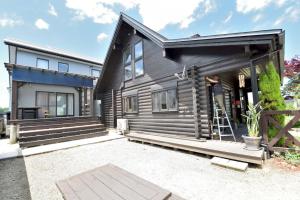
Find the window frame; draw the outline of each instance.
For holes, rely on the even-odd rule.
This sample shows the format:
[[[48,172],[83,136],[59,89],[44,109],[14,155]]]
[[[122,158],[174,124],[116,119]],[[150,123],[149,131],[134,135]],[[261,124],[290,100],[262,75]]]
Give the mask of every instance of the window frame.
[[[136,94],[134,95],[130,95],[124,96],[122,97],[123,107],[123,113],[128,114],[137,114],[139,109],[138,104],[138,95]],[[131,100],[132,107],[134,107],[133,104],[134,106],[134,102],[133,97],[136,98],[136,110],[131,109],[134,111],[128,111],[127,107],[127,103],[126,102],[129,97]]]
[[[45,70],[49,70],[49,59],[41,58],[37,57],[36,62],[36,68],[43,69],[45,69],[38,66],[38,60],[42,60],[47,61],[48,65],[47,69]]]
[[[58,72],[67,73],[69,72],[69,63],[59,62],[58,63]],[[64,64],[67,65],[67,71],[66,72],[62,71],[60,71],[60,64]]]
[[[56,98],[55,107],[55,116],[51,116],[54,117],[62,117],[75,116],[75,94],[73,93],[54,92],[44,91],[36,91],[35,94],[35,106],[38,107],[37,102],[37,97],[39,92],[43,93],[47,93],[47,105],[48,103],[47,108],[49,114],[49,106],[50,108],[49,101],[50,95],[49,95],[50,93],[55,94],[55,100]],[[66,96],[66,101],[67,105],[66,110],[66,115],[57,115],[57,94],[65,94]],[[68,101],[69,95],[72,95],[73,99],[73,114],[71,115],[68,114],[68,107],[69,109]]]
[[[132,51],[131,46],[130,46],[126,48],[124,52],[123,50],[123,67],[124,72],[123,74],[125,83],[127,81],[133,80],[134,75],[133,72],[132,59],[133,55],[132,57]],[[124,69],[127,67],[130,66],[131,70],[131,78],[127,79],[126,80],[125,74],[126,70]],[[126,62],[126,56],[125,58],[127,51],[129,52],[130,56],[130,62]]]
[[[134,57],[133,61],[134,71],[133,69],[134,73],[134,77],[137,78],[144,76],[145,73],[144,68],[144,43],[142,39],[138,40],[138,41],[134,43],[133,48],[134,50],[133,53],[134,51],[133,55],[134,53],[133,59]],[[143,68],[143,74],[141,74],[137,76],[136,73],[136,64],[138,61],[142,60]],[[135,56],[135,46],[138,44],[141,43],[142,47],[142,55],[137,58]]]
[[[101,74],[100,72],[102,72],[98,69],[96,69],[92,68],[91,71],[91,76],[97,78],[99,78]],[[93,75],[93,71],[95,71],[99,72],[99,76],[95,76]]]
[[[152,113],[163,113],[174,112],[178,112],[178,94],[177,87],[172,87],[168,88],[165,88],[157,90],[155,90],[151,92],[152,108]],[[169,99],[168,95],[168,91],[170,91],[173,90],[175,91],[176,108],[174,109],[170,109]],[[166,101],[167,109],[162,109],[161,99],[164,92],[166,96]],[[158,97],[158,106],[159,104],[158,110],[154,110],[154,102],[157,102],[152,98],[154,98],[154,94],[159,94],[155,97]]]

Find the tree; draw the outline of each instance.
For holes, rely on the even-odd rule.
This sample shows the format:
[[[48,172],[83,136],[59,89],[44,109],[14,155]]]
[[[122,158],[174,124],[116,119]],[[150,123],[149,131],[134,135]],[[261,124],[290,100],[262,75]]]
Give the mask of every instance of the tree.
[[[8,108],[2,107],[0,107],[0,113],[6,113],[8,110]]]
[[[280,77],[275,68],[274,64],[271,62],[269,62],[266,67],[266,71],[261,74],[259,78],[259,87],[261,92],[260,97],[261,104],[264,110],[283,110],[285,109],[285,105],[284,100],[281,94],[280,88],[281,84]],[[268,132],[269,139],[272,139],[278,131],[274,126],[270,125]],[[284,126],[284,119],[285,119],[284,115],[275,115],[274,118],[277,122],[278,121],[281,126]],[[283,139],[278,142],[278,144],[282,146],[284,144],[284,140]]]
[[[298,100],[300,97],[300,56],[298,55],[299,56],[295,56],[289,61],[285,61],[285,63],[284,76],[289,79],[288,80],[287,84],[283,87],[283,94],[296,97]]]

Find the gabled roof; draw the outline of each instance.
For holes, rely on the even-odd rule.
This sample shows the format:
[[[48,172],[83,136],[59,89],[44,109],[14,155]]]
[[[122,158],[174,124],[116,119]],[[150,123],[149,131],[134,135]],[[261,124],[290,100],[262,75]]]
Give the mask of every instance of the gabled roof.
[[[103,64],[98,61],[94,60],[91,58],[84,57],[79,55],[75,55],[74,53],[70,53],[60,50],[56,49],[48,48],[41,47],[30,43],[14,39],[4,39],[4,43],[7,45],[15,46],[21,48],[33,51],[44,53],[51,55],[63,57],[88,63],[98,66],[103,66],[101,65]]]
[[[119,18],[118,22],[116,27],[108,50],[105,59],[102,72],[97,84],[96,89],[100,83],[105,72],[107,63],[115,42],[122,23],[125,22],[137,31],[145,36],[151,40],[163,49],[180,48],[190,47],[213,46],[243,45],[258,44],[271,44],[273,39],[274,35],[284,34],[284,31],[281,29],[275,29],[256,31],[225,34],[214,35],[195,37],[175,39],[169,39],[154,31],[148,27],[134,19],[125,14],[121,12]]]

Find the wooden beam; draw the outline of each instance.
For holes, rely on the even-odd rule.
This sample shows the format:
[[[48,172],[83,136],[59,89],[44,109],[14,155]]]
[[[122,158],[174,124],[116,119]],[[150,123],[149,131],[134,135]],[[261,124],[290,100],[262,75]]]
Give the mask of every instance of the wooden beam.
[[[256,68],[253,64],[251,60],[250,62],[250,66],[251,76],[251,84],[253,99],[253,104],[256,105],[258,103],[259,99],[258,94],[258,90],[257,77]]]
[[[17,119],[18,103],[18,82],[16,81],[12,81],[11,96],[12,94],[11,99],[12,97],[11,102],[11,113],[10,120],[15,120]]]
[[[198,117],[199,115],[198,116],[197,103],[197,98],[196,81],[195,79],[196,75],[196,70],[194,66],[191,71],[192,77],[192,89],[193,105],[193,110],[194,120],[195,130],[195,134],[196,138],[200,138],[199,125]]]

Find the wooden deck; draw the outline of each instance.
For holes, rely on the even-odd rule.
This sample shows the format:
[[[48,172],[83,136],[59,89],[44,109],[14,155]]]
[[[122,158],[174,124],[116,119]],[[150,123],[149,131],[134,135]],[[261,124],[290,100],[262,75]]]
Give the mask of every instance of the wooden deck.
[[[211,140],[201,141],[194,139],[186,139],[177,137],[169,137],[157,135],[153,135],[138,133],[131,133],[126,135],[127,138],[132,141],[138,141],[153,144],[174,148],[179,149],[190,151],[212,156],[216,156],[230,159],[259,165],[263,165],[263,158],[264,152],[263,150],[255,151],[251,151],[244,149],[245,144],[243,143],[227,141]]]
[[[90,171],[85,172],[77,175],[65,180],[59,181],[57,185],[63,196],[67,200],[94,200],[98,199],[105,200],[183,200],[183,199],[162,188],[120,168],[111,164],[108,164]]]

